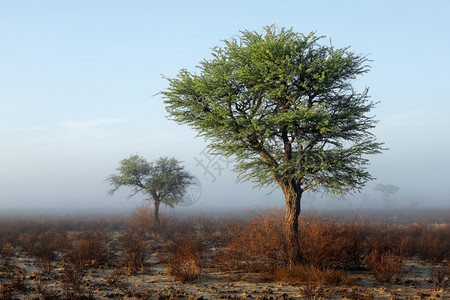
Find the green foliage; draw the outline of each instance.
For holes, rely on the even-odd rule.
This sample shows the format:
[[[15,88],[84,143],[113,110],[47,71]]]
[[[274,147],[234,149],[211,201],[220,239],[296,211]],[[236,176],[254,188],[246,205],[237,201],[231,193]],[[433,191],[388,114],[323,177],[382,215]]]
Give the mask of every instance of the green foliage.
[[[348,48],[336,49],[332,46],[318,44],[321,39],[313,34],[305,35],[270,26],[262,33],[243,31],[240,36],[224,41],[225,46],[213,48],[211,60],[205,60],[200,63],[198,75],[182,69],[176,78],[168,78],[169,88],[161,92],[165,99],[166,108],[172,119],[181,124],[189,125],[210,142],[209,146],[214,153],[236,158],[235,170],[240,174],[239,179],[254,181],[258,187],[275,183],[287,187],[300,187],[302,191],[321,188],[325,192],[340,194],[359,189],[372,178],[365,168],[368,162],[366,155],[380,153],[382,146],[369,131],[377,122],[367,114],[375,106],[369,99],[367,89],[359,93],[354,90],[351,83],[356,77],[368,71],[367,57],[354,54]]]
[[[117,173],[110,176],[106,179],[113,187],[109,194],[112,194],[123,186],[131,189],[130,197],[140,193],[146,194],[155,201],[160,202],[172,207],[181,201],[186,191],[187,187],[191,184],[193,177],[181,166],[179,161],[174,158],[161,157],[154,162],[148,162],[143,158],[137,155],[133,155],[128,158],[121,161],[117,169]]]

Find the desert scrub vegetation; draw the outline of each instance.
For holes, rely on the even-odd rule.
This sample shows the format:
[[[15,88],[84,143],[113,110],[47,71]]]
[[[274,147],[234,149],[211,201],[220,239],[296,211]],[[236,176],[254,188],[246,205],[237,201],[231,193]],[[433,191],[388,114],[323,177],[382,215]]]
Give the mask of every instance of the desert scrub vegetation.
[[[215,256],[217,265],[226,270],[240,270],[250,272],[255,272],[270,271],[276,266],[284,266],[288,264],[287,247],[286,241],[283,234],[284,230],[283,220],[281,219],[278,211],[265,212],[251,219],[247,222],[239,221],[229,224],[227,237],[228,237],[227,247],[217,252]]]
[[[202,241],[192,233],[175,239],[167,243],[165,261],[167,265],[167,272],[177,280],[184,282],[194,280],[200,278],[202,271],[202,259],[206,251],[206,248]]]
[[[284,237],[283,211],[271,210],[254,212],[241,218],[175,217],[162,215],[159,229],[155,228],[151,208],[141,207],[127,218],[103,220],[87,219],[11,220],[0,220],[0,299],[21,299],[25,294],[34,293],[37,299],[86,299],[98,297],[102,284],[94,283],[93,274],[110,290],[102,294],[117,298],[149,294],[132,284],[134,278],[160,276],[184,285],[191,281],[197,284],[212,274],[227,274],[227,281],[240,280],[253,276],[254,280],[303,286],[302,293],[319,295],[331,286],[345,286],[358,284],[360,276],[367,276],[377,285],[406,285],[411,260],[425,265],[426,280],[437,288],[447,288],[449,284],[449,254],[450,250],[449,227],[444,223],[437,225],[432,223],[400,224],[353,217],[334,217],[316,214],[305,214],[299,220],[299,247],[303,262],[294,266],[289,265],[288,245]],[[155,287],[149,297],[165,294]]]
[[[93,266],[97,267],[107,263],[112,255],[108,246],[110,239],[109,234],[104,226],[100,226],[73,236],[69,246],[65,248],[64,252],[66,260],[71,264],[76,265],[81,267],[86,266]]]
[[[120,265],[127,273],[131,274],[135,274],[145,272],[145,265],[147,260],[153,251],[148,244],[146,237],[132,230],[128,230],[120,236],[120,240],[124,254],[121,261]]]
[[[25,269],[21,268],[15,264],[6,261],[0,264],[0,271],[3,276],[0,291],[0,299],[8,299],[12,298],[12,294],[14,291],[18,291],[26,289],[25,276]]]
[[[280,268],[276,269],[273,273],[267,273],[266,278],[273,281],[279,281],[287,283],[300,284],[298,283],[317,286],[330,285],[346,285],[352,283],[352,279],[345,271],[336,269],[328,268],[320,268],[310,265],[303,264],[292,267],[288,267]]]
[[[351,271],[369,271],[378,283],[382,284],[393,281],[399,282],[403,273],[403,260],[407,258],[418,257],[436,264],[447,261],[450,248],[450,235],[449,226],[434,227],[429,225],[414,225],[410,226],[360,221],[356,218],[341,220],[334,218],[324,218],[315,214],[302,216],[299,221],[299,246],[302,257],[302,263],[292,268],[288,266],[287,246],[283,236],[283,221],[281,212],[275,211],[269,211],[254,217],[247,221],[236,222],[230,225],[227,237],[226,246],[215,253],[215,263],[221,270],[237,270],[245,272],[257,272],[264,273],[274,280],[305,282],[306,277],[316,283],[325,282],[329,284],[349,281],[345,273]],[[310,276],[305,274],[316,274]]]
[[[366,258],[366,263],[369,269],[372,273],[378,283],[382,284],[390,282],[394,277],[396,282],[399,282],[401,279],[402,258],[400,256],[396,255],[391,252],[378,252],[375,248]]]

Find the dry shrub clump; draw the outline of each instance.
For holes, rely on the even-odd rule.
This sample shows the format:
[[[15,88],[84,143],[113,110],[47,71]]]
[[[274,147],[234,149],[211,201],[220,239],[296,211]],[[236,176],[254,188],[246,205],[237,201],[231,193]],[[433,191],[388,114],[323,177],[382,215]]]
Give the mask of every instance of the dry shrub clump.
[[[323,299],[327,299],[331,296],[331,291],[329,291],[325,290],[322,286],[318,285],[311,284],[307,284],[299,287],[299,291],[301,296],[302,296],[302,299],[309,300]]]
[[[443,265],[434,266],[430,267],[430,273],[431,281],[438,285],[442,284],[449,275],[450,277],[449,268],[449,263],[447,263],[447,266]]]
[[[167,218],[164,226],[161,226],[158,232],[159,236],[165,241],[173,241],[177,240],[181,237],[190,235],[196,233],[198,237],[200,237],[199,232],[199,224],[197,224],[194,218]]]
[[[85,274],[85,271],[83,267],[79,265],[65,265],[62,273],[61,278],[66,294],[79,293],[81,290],[82,281]]]
[[[320,286],[325,285],[343,285],[351,283],[351,277],[342,270],[338,270],[330,268],[323,269],[316,267],[312,265],[295,265],[297,266],[290,267],[280,268],[271,273],[269,279],[276,281],[280,281],[295,284],[301,283],[302,284],[311,284]]]
[[[431,229],[407,226],[361,223],[351,220],[326,219],[313,215],[301,216],[299,224],[299,245],[303,259],[300,266],[288,268],[283,217],[282,213],[278,211],[270,211],[246,221],[235,221],[228,226],[228,233],[224,234],[225,247],[216,252],[214,261],[216,266],[223,270],[238,270],[248,272],[263,272],[270,279],[276,280],[301,282],[307,277],[316,284],[322,282],[341,284],[348,279],[343,270],[362,270],[369,269],[379,283],[386,283],[391,281],[400,282],[401,278],[403,258],[417,254],[434,262],[441,262],[449,253],[449,229],[445,226]],[[318,275],[311,277],[310,273]]]
[[[128,222],[128,229],[144,237],[149,237],[152,233],[156,232],[155,222],[154,217],[154,212],[153,208],[148,205],[143,205],[137,207],[133,212],[132,216]],[[166,223],[166,219],[164,216],[160,216],[160,228],[164,228]]]
[[[445,258],[450,259],[450,226],[444,226],[446,227],[432,228],[422,228],[421,235],[417,239],[416,245],[417,251],[419,255],[422,259],[430,261],[435,264],[442,262]]]
[[[377,250],[373,250],[366,258],[366,262],[370,270],[378,283],[382,284],[390,282],[393,277],[397,283],[399,282],[401,273],[402,265],[402,260],[400,256],[396,255],[391,252],[378,252]]]
[[[336,282],[344,282],[348,280],[341,269],[362,268],[365,255],[369,251],[368,246],[367,233],[369,229],[367,225],[352,223],[340,223],[335,220],[326,221],[315,215],[302,216],[299,223],[299,246],[301,250],[303,260],[301,265],[294,268],[288,268],[287,244],[285,238],[283,212],[275,210],[271,210],[251,219],[247,222],[241,221],[235,221],[228,227],[228,240],[227,247],[216,252],[215,263],[219,268],[226,270],[239,270],[249,272],[265,272],[267,277],[276,280],[302,282],[309,270],[316,274],[317,278],[311,279],[316,283],[322,281],[329,283]]]
[[[200,216],[195,220],[196,228],[196,232],[200,238],[208,243],[213,246],[223,246],[227,235],[229,221],[220,219],[216,220],[212,220],[211,218]]]
[[[194,234],[190,234],[184,237],[181,237],[175,241],[169,242],[167,246],[167,257],[164,259],[167,265],[168,274],[180,281],[188,281],[200,278],[202,270],[202,257],[206,249],[201,242],[195,238]]]
[[[105,227],[100,223],[99,226],[95,227],[84,233],[82,235],[72,242],[65,252],[65,256],[68,262],[71,264],[82,267],[87,266],[93,266],[97,267],[107,263],[111,255],[108,248],[108,244],[110,239],[109,235]]]
[[[280,266],[286,266],[288,263],[287,246],[284,231],[284,225],[282,216],[279,211],[270,211],[256,217],[252,218],[249,222],[237,221],[230,225],[228,229],[229,240],[227,244],[228,248],[217,251],[215,258],[215,264],[220,268],[227,270],[239,270],[253,272],[270,271]]]
[[[300,247],[304,263],[322,269],[332,268],[361,269],[363,265],[364,258],[368,251],[368,242],[367,237],[369,230],[368,226],[363,224],[356,224],[355,222],[345,223],[333,219],[325,221],[323,218],[315,215],[307,215],[302,217],[299,223]]]
[[[129,274],[134,274],[145,271],[145,265],[146,261],[151,255],[152,251],[149,247],[145,238],[140,234],[129,230],[122,234],[120,238],[121,243],[124,251],[124,256],[121,263],[121,267],[125,269]]]
[[[12,299],[12,292],[26,289],[25,280],[25,270],[12,263],[6,262],[0,263],[0,272],[5,274],[6,281],[2,282],[0,290],[0,299]]]
[[[7,258],[14,254],[14,248],[17,244],[17,240],[21,233],[21,228],[17,224],[17,222],[2,220],[0,223],[0,256]]]
[[[351,223],[349,224],[340,224],[340,230],[341,234],[338,242],[341,244],[341,250],[338,255],[339,261],[345,269],[349,269],[360,270],[364,268],[364,259],[367,254],[369,250],[368,241],[368,234],[371,230],[367,224],[361,224]]]
[[[54,259],[56,252],[65,250],[67,246],[68,242],[67,237],[65,232],[57,231],[40,232],[36,229],[30,229],[19,236],[18,244],[26,251],[30,254],[37,257],[45,260],[49,260]]]
[[[234,222],[229,228],[227,248],[217,251],[215,258],[215,262],[218,267],[227,270],[238,270],[254,272],[271,272],[279,268],[284,269],[288,264],[287,244],[285,239],[283,215],[280,211],[272,210],[253,218],[248,222]],[[352,223],[340,223],[335,220],[326,221],[315,215],[308,215],[301,218],[299,224],[299,245],[303,259],[302,264],[312,266],[320,270],[341,269],[361,269],[364,264],[364,258],[369,251],[367,234],[370,230],[368,225]]]
[[[305,264],[313,266],[317,268],[323,269],[331,267],[335,265],[342,246],[338,241],[339,232],[337,227],[332,224],[326,223],[319,217],[315,216],[305,216],[299,222],[300,246],[301,254]]]
[[[372,229],[368,235],[370,242],[370,251],[377,251],[377,253],[385,253],[389,252],[398,256],[405,257],[411,255],[410,244],[411,238],[408,233],[408,229],[403,227],[395,226],[394,225],[388,226],[377,224],[379,225],[371,225]]]

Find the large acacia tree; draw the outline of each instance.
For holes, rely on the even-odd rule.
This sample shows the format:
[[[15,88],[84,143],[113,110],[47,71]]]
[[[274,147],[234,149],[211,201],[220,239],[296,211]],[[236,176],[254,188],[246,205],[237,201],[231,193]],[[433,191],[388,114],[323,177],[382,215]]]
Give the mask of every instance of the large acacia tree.
[[[114,194],[120,187],[126,187],[131,189],[130,197],[135,195],[141,193],[147,196],[148,200],[152,200],[154,205],[154,220],[157,228],[160,226],[159,209],[161,203],[166,205],[172,207],[181,202],[189,185],[191,184],[194,177],[181,166],[180,162],[174,158],[162,157],[153,162],[148,162],[142,157],[138,155],[131,155],[130,157],[120,161],[117,173],[111,175],[105,180],[113,186],[109,193]]]
[[[239,36],[224,41],[224,46],[212,49],[212,59],[201,61],[198,74],[182,69],[176,78],[168,78],[169,87],[162,92],[167,110],[173,120],[181,124],[187,124],[210,142],[209,146],[215,153],[236,158],[235,170],[240,173],[238,179],[254,181],[257,186],[278,184],[285,196],[286,210],[285,220],[287,241],[290,246],[289,259],[292,265],[301,259],[298,244],[298,221],[302,194],[308,190],[321,190],[328,193],[342,195],[348,192],[359,190],[371,177],[364,166],[368,164],[366,155],[380,153],[382,146],[369,131],[377,122],[368,114],[375,104],[368,99],[368,89],[358,92],[351,85],[356,76],[368,72],[367,57],[353,53],[347,48],[337,49],[330,45],[320,45],[321,38],[312,33],[307,35],[269,25],[262,33],[243,31]]]

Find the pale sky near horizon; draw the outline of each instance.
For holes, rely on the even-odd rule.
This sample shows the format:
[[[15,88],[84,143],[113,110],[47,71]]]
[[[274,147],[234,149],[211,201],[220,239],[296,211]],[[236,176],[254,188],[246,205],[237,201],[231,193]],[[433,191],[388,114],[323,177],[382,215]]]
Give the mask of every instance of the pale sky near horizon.
[[[264,26],[274,24],[307,34],[312,31],[325,36],[323,43],[332,42],[335,47],[350,46],[354,52],[368,55],[372,71],[354,81],[357,88],[369,87],[371,99],[379,103],[373,113],[380,122],[373,132],[390,149],[381,155],[370,157],[370,171],[378,180],[369,183],[363,193],[353,196],[354,207],[364,199],[379,204],[382,196],[373,191],[377,183],[393,184],[401,188],[394,200],[403,205],[438,206],[450,207],[450,159],[448,154],[450,145],[450,96],[448,90],[450,74],[450,1],[233,1],[127,1],[123,0],[29,1],[0,0],[0,210],[29,207],[70,209],[96,207],[130,207],[142,203],[142,198],[126,199],[126,191],[111,197],[106,195],[109,187],[103,180],[114,171],[120,160],[136,153],[152,160],[162,156],[176,156],[202,182],[203,193],[197,207],[211,207],[284,205],[280,191],[268,195],[266,190],[254,190],[250,184],[234,184],[235,174],[226,169],[226,163],[215,158],[216,165],[225,169],[220,171],[211,166],[207,174],[196,161],[204,158],[201,153],[206,145],[191,129],[168,120],[161,96],[156,94],[168,86],[162,75],[173,78],[182,67],[194,72],[200,60],[210,57],[211,47],[222,46],[222,40],[238,35],[240,30],[255,30],[261,33]],[[316,196],[317,203],[326,206],[329,202]]]

